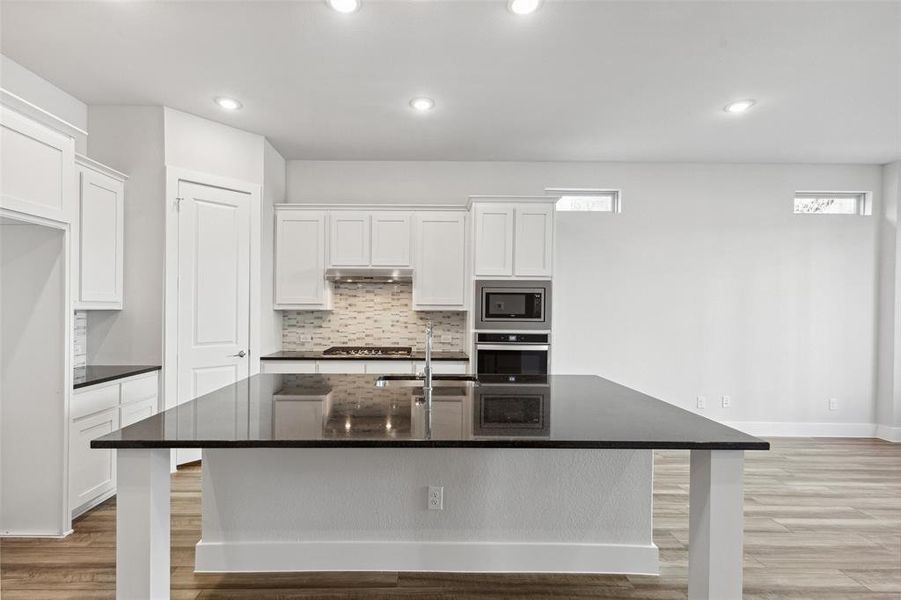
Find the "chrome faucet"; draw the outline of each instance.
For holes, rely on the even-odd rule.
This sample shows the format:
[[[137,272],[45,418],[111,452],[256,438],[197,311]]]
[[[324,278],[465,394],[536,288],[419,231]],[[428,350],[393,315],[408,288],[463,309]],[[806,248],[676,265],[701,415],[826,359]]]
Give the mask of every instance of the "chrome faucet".
[[[431,358],[432,348],[433,326],[431,320],[428,320],[426,326],[425,366],[423,372],[423,393],[426,410],[431,409],[432,403],[432,371]]]

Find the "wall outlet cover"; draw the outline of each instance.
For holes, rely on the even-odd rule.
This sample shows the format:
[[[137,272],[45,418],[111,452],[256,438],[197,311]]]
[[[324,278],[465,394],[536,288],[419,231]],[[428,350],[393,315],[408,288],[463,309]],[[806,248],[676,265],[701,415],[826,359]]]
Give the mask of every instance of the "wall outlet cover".
[[[428,493],[427,502],[429,510],[444,510],[443,495],[443,487],[439,486],[428,486]]]
[[[698,395],[697,398],[697,407],[698,409],[702,409],[706,408],[706,399],[704,396]]]

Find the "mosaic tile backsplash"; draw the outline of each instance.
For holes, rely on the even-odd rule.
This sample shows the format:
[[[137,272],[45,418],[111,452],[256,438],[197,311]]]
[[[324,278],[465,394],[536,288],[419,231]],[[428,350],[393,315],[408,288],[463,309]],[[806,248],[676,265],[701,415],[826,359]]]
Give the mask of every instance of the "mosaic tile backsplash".
[[[86,366],[87,327],[87,311],[75,311],[73,321],[73,368]]]
[[[427,320],[433,321],[433,351],[464,351],[466,312],[413,312],[412,307],[412,284],[369,283],[363,284],[335,283],[332,311],[288,311],[283,314],[283,349],[290,351],[320,351],[332,346],[345,345],[378,346],[411,346],[414,351],[424,350],[425,328]]]

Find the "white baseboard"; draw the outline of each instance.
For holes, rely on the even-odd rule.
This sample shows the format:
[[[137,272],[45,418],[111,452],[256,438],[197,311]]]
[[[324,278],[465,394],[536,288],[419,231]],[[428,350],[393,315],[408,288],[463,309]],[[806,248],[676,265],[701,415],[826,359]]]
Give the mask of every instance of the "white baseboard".
[[[766,437],[853,437],[870,438],[877,437],[877,428],[875,424],[869,423],[854,423],[764,422],[734,421],[727,421],[723,424],[755,436]]]
[[[508,572],[658,574],[658,549],[655,544],[637,545],[567,543],[372,541],[298,542],[206,542],[202,540],[196,544],[195,571],[200,572],[353,571]]]
[[[891,427],[884,425],[877,425],[876,430],[876,435],[877,437],[886,441],[897,443],[901,443],[901,427]]]

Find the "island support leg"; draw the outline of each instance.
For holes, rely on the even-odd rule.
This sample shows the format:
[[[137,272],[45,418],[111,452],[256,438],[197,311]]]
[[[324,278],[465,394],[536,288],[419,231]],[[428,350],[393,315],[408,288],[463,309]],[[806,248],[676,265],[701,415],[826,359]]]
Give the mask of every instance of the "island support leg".
[[[744,452],[731,450],[692,450],[690,460],[689,574],[688,595],[689,600],[738,600],[742,598],[743,538],[743,468]]]
[[[116,599],[121,600],[144,599],[168,599],[170,595],[170,449],[119,449],[117,456],[117,507],[116,578]]]

